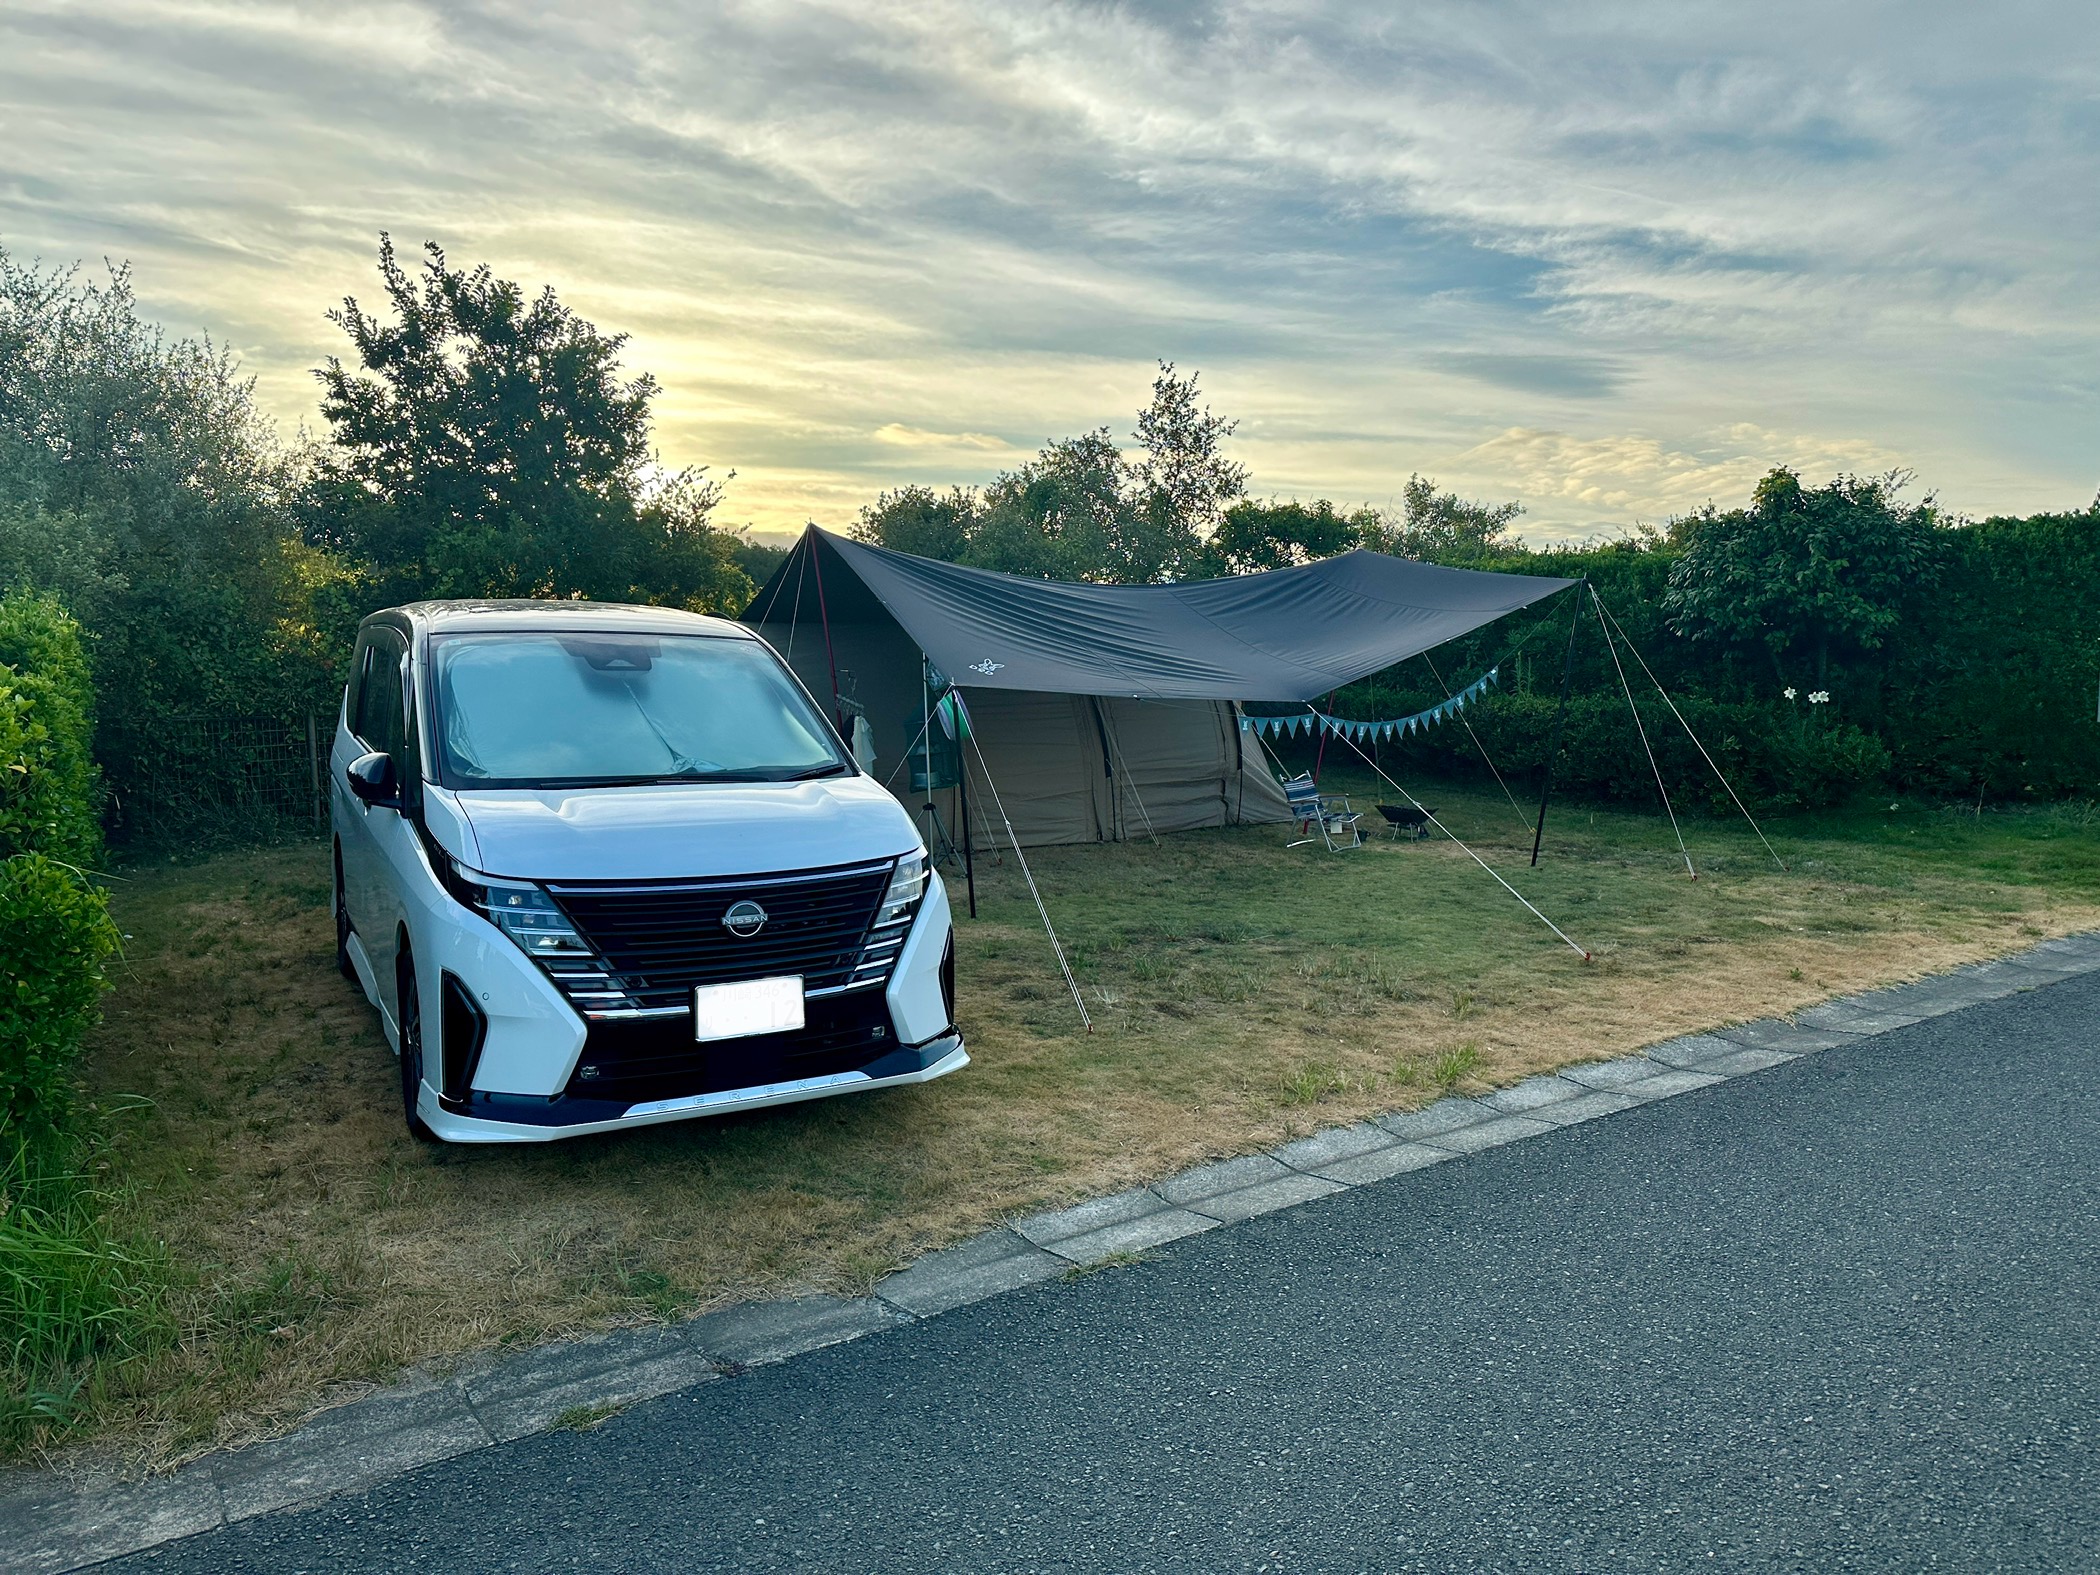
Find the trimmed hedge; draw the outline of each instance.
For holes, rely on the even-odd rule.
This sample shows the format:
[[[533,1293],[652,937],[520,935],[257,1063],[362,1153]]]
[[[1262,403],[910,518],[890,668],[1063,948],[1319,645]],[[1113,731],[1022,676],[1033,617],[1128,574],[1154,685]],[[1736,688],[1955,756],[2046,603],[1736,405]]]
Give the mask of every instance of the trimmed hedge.
[[[95,1020],[106,964],[119,942],[102,893],[89,876],[101,853],[98,781],[92,758],[92,686],[77,624],[50,598],[19,594],[0,599],[0,1138],[53,1140],[65,1129],[81,1040]]]
[[[1793,712],[1789,707],[1680,698],[1677,708],[1749,808],[1761,811],[1811,809],[1841,804],[1889,771],[1890,753],[1875,736],[1851,724]],[[1554,778],[1556,794],[1657,807],[1655,775],[1622,695],[1589,694],[1571,697]],[[1558,698],[1536,693],[1492,696],[1469,708],[1465,717],[1505,778],[1534,792],[1539,769],[1552,740]],[[1653,698],[1640,701],[1641,720],[1673,802],[1681,809],[1702,806],[1730,815],[1734,805],[1678,719]],[[1462,724],[1453,721],[1385,749],[1389,756],[1441,774],[1486,776],[1479,749]]]

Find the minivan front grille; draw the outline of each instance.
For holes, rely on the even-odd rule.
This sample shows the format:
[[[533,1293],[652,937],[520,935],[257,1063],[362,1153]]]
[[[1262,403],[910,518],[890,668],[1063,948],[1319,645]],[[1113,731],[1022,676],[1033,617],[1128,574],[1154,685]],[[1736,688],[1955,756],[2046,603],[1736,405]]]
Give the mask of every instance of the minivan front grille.
[[[640,883],[552,882],[546,888],[593,949],[602,968],[585,963],[551,965],[549,973],[586,1015],[666,1014],[690,1008],[696,986],[798,974],[812,995],[886,984],[901,944],[903,926],[887,926],[880,936],[869,931],[896,864],[884,862],[785,875]],[[753,902],[765,912],[754,933],[738,935],[724,922],[732,908]]]

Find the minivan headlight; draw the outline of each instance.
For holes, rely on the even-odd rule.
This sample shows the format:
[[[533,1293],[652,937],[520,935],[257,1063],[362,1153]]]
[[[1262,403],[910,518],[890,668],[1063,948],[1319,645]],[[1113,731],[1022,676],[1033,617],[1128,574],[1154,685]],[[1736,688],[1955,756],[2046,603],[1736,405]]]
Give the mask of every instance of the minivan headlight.
[[[900,859],[894,871],[874,921],[874,927],[880,928],[894,923],[911,915],[924,893],[927,882],[926,860],[922,854],[912,853]]]
[[[441,872],[444,884],[454,898],[485,917],[531,957],[550,960],[593,957],[595,953],[549,894],[535,883],[488,876],[449,859]]]
[[[486,895],[482,910],[492,922],[529,955],[536,958],[580,957],[593,955],[591,947],[583,940],[568,917],[545,891],[533,883],[485,878],[482,884]]]

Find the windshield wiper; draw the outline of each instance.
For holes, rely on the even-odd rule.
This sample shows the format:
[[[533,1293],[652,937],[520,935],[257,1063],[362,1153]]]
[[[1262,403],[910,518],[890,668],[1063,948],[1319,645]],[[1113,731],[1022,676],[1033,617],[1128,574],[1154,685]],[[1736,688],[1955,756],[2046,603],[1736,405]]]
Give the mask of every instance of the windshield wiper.
[[[788,781],[801,781],[843,774],[847,768],[841,764],[833,762],[791,774],[777,780]]]

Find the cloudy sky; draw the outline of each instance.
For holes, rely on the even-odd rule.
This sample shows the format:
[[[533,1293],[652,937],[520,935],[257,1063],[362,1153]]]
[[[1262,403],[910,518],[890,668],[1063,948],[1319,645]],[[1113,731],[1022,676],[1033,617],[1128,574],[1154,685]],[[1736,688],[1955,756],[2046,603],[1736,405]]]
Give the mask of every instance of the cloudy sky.
[[[633,335],[629,365],[658,375],[663,457],[735,471],[726,516],[767,529],[846,521],[879,490],[905,482],[978,482],[1054,437],[1107,422],[1126,434],[1158,357],[1198,370],[1260,492],[1386,504],[1415,470],[1477,496],[1522,499],[1533,537],[1586,537],[1742,495],[1775,462],[1829,473],[1907,467],[1954,508],[1977,514],[2082,506],[2100,487],[2100,38],[2090,0],[1810,4],[1059,3],[1055,0],[463,4],[7,0],[0,8],[0,246],[48,262],[129,258],[147,311],[234,346],[287,431],[314,417],[313,366],[340,343],[322,313],[345,293],[374,297],[376,235],[438,241]]]

